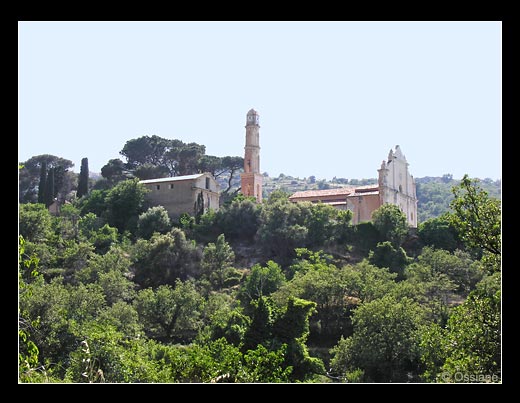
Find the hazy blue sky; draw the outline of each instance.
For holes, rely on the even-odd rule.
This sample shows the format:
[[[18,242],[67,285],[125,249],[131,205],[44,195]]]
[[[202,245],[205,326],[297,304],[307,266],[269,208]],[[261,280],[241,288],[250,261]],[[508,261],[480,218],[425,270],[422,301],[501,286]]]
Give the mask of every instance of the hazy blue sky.
[[[19,22],[19,160],[24,161],[35,155],[52,154],[72,160],[78,173],[82,157],[88,157],[90,170],[96,172],[111,158],[117,158],[127,140],[145,135],[154,135],[204,144],[209,155],[243,155],[246,113],[252,107],[260,113],[261,171],[277,177],[279,173],[295,176],[362,178],[376,177],[378,168],[390,149],[399,143],[415,177],[434,176],[450,173],[459,178],[466,173],[473,177],[501,179],[502,42],[500,22]]]

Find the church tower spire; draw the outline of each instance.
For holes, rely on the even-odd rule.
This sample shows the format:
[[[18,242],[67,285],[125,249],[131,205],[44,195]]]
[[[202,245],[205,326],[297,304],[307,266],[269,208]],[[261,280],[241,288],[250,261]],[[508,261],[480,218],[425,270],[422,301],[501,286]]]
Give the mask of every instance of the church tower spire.
[[[244,160],[244,173],[241,174],[241,191],[243,195],[256,197],[257,202],[262,202],[262,176],[260,173],[260,161],[259,130],[259,114],[253,109],[248,111],[246,118],[246,136]]]

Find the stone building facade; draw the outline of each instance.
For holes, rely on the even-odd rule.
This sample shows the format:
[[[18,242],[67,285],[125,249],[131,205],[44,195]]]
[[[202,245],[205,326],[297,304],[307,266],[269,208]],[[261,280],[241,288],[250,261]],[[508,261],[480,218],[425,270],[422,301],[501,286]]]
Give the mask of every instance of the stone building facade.
[[[262,190],[263,178],[260,172],[260,157],[259,134],[259,129],[260,129],[258,112],[251,108],[246,115],[246,134],[244,160],[244,171],[241,175],[241,191],[243,195],[255,197],[258,203],[262,203]]]
[[[416,185],[413,176],[409,173],[407,161],[398,144],[394,150],[390,150],[387,161],[383,160],[378,173],[378,185],[353,186],[336,189],[318,190],[297,192],[288,198],[293,202],[309,201],[314,202],[323,202],[341,210],[350,209],[353,214],[352,221],[354,225],[372,220],[372,213],[384,204],[393,204],[399,206],[405,215],[409,226],[413,228],[417,228],[417,208]]]
[[[199,211],[205,212],[211,209],[215,211],[219,210],[219,184],[210,173],[202,173],[200,174],[144,180],[139,182],[143,184],[151,191],[146,196],[150,203],[155,206],[160,204],[167,210],[170,217],[175,220],[179,218],[181,214],[186,213],[194,215]]]
[[[414,178],[409,172],[408,167],[409,165],[398,144],[394,150],[390,150],[387,161],[382,161],[381,167],[378,171],[379,175],[378,182],[381,205],[386,204],[393,204],[399,206],[406,216],[410,227],[416,228],[418,223],[417,218],[417,207],[416,184]]]

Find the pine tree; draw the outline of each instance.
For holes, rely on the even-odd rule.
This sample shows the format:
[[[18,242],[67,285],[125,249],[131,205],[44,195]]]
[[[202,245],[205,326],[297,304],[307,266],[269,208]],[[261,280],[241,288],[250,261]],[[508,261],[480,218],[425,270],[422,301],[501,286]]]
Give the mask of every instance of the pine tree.
[[[77,193],[77,197],[79,198],[88,193],[89,168],[88,167],[88,158],[83,158],[81,161],[81,165],[78,184]]]
[[[50,168],[47,175],[46,186],[45,184],[44,200],[46,207],[49,207],[54,201],[54,190],[55,186],[54,181],[54,172],[55,168]]]
[[[38,189],[38,203],[44,203],[45,201],[44,197],[45,193],[45,189],[47,177],[47,163],[44,161],[42,161],[40,169],[40,179]]]

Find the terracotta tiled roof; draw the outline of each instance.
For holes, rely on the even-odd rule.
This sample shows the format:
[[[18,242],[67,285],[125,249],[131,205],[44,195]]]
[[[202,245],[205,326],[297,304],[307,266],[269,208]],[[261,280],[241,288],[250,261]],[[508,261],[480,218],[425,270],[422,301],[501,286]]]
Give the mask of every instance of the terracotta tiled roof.
[[[378,195],[379,193],[378,189],[377,191],[362,192],[358,193],[353,193],[349,195],[346,196],[349,198],[354,197],[358,197],[372,195]]]
[[[312,190],[295,192],[294,194],[289,197],[290,201],[292,199],[306,198],[321,197],[331,196],[348,195],[354,191],[354,187],[347,187],[345,188],[328,189],[320,190]]]
[[[379,192],[378,184],[373,184],[369,185],[357,186],[352,186],[340,188],[320,190],[312,190],[295,192],[294,194],[289,197],[289,200],[299,199],[306,198],[304,199],[313,198],[320,198],[330,196],[352,196],[360,194],[365,195],[377,193]]]
[[[370,191],[374,191],[379,190],[379,185],[377,184],[373,184],[369,185],[357,186],[355,188],[356,193],[358,193]]]

